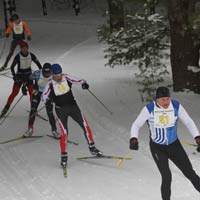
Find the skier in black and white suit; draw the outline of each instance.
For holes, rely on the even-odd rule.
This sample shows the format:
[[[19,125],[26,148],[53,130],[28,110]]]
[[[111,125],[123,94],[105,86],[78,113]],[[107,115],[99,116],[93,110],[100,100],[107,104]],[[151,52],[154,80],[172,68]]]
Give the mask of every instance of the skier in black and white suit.
[[[72,91],[72,84],[77,84],[81,85],[83,89],[87,89],[90,87],[85,80],[74,77],[67,74],[63,74],[61,66],[58,64],[53,64],[51,69],[52,73],[53,79],[49,81],[45,88],[43,92],[43,98],[44,102],[48,102],[49,99],[52,99],[55,104],[55,108],[58,119],[58,123],[61,131],[60,133],[61,137],[60,141],[61,155],[61,165],[66,166],[67,162],[67,144],[68,124],[67,126],[68,117],[70,117],[76,121],[80,126],[83,130],[86,139],[89,146],[89,149],[92,155],[101,156],[102,152],[98,150],[95,146],[92,132],[86,119],[82,114],[74,98]]]

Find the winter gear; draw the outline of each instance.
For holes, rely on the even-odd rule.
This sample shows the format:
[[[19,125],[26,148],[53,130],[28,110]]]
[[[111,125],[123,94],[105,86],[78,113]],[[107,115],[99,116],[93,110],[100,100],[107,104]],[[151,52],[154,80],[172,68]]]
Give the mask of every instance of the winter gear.
[[[1,112],[0,118],[5,116],[8,111],[10,107],[11,106],[6,104],[2,111]]]
[[[89,147],[90,153],[93,155],[98,156],[102,156],[103,154],[101,151],[96,148],[94,144],[90,144]]]
[[[66,152],[62,152],[61,155],[61,166],[66,167],[67,165],[68,157]]]
[[[24,41],[21,41],[20,46],[21,48],[26,47],[28,48],[28,43]]]
[[[27,90],[26,85],[23,85],[21,89],[22,89],[22,94],[26,96],[27,94]]]
[[[5,37],[8,38],[10,34],[9,33],[5,33]]]
[[[158,89],[157,87],[156,94],[156,99],[164,97],[170,97],[170,92],[168,88],[166,87],[159,87]]]
[[[24,137],[28,137],[32,136],[33,132],[33,128],[29,128],[23,135]]]
[[[28,37],[27,35],[27,40],[30,41],[31,41],[31,35],[29,35]]]
[[[135,121],[132,125],[131,130],[131,138],[134,137],[138,138],[139,132],[140,129],[147,120],[150,132],[150,136],[153,141],[153,142],[164,145],[169,145],[173,143],[173,142],[177,140],[177,126],[178,120],[179,118],[188,129],[193,137],[194,138],[199,135],[199,132],[194,122],[188,114],[184,108],[179,102],[175,100],[171,100],[169,107],[167,109],[163,109],[163,108],[158,106],[155,101],[153,101],[148,104],[144,107],[139,115]]]
[[[35,114],[37,111],[37,109],[41,100],[41,98],[42,92],[37,92],[36,94],[32,94],[31,106],[31,110],[29,116],[29,123],[28,121],[29,127],[33,126],[33,125],[35,121],[36,114]],[[52,130],[56,130],[56,122],[53,112],[53,104],[49,101],[46,105],[46,110],[51,128]]]
[[[200,152],[200,136],[199,136],[195,137],[195,138],[197,145],[198,145],[196,150],[198,151],[196,152]]]
[[[89,84],[86,82],[85,81],[82,85],[82,88],[85,89],[89,89]]]
[[[74,121],[78,123],[78,125],[82,128],[83,132],[88,144],[93,144],[94,142],[92,131],[90,128],[88,123],[86,119],[82,114],[77,104],[73,104],[75,105],[70,105],[59,108],[56,105],[55,107],[56,113],[58,117],[58,119],[59,127],[63,127],[61,130],[61,144],[60,142],[61,148],[61,152],[66,152],[67,150],[66,137],[67,139],[68,126],[67,122],[69,117],[71,117]]]
[[[169,166],[169,158],[191,182],[196,189],[200,192],[200,177],[196,174],[188,157],[179,140],[177,140],[173,143],[167,146],[168,145],[162,145],[154,143],[151,139],[150,144],[150,149],[154,160],[159,170],[162,177],[161,191],[162,197],[163,200],[170,200],[171,192],[171,185],[172,177],[171,172]]]
[[[44,63],[42,70],[43,75],[46,73],[51,73],[51,64],[49,63]]]
[[[129,148],[132,150],[138,150],[139,146],[138,143],[138,139],[134,137],[130,139],[130,144]]]
[[[60,138],[60,134],[56,131],[58,130],[53,130],[52,133],[53,136],[58,139]]]
[[[15,21],[13,20],[19,19],[18,13],[17,15],[16,13],[12,15],[10,19],[10,21]]]
[[[62,69],[60,65],[58,64],[53,64],[51,67],[52,74],[54,75],[61,74],[62,73]]]

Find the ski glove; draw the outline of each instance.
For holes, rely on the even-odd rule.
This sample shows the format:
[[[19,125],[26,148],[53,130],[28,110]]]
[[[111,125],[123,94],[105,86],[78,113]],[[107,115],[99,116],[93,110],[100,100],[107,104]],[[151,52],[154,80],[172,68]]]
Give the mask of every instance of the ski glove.
[[[31,35],[27,36],[27,40],[31,41],[29,40],[31,40],[31,36],[29,36]]]
[[[18,81],[19,79],[18,75],[14,74],[13,73],[13,78],[14,82]]]
[[[21,89],[22,89],[22,93],[23,95],[27,95],[27,90],[26,85],[23,85]]]
[[[139,146],[138,143],[138,139],[134,137],[132,138],[130,138],[130,144],[129,148],[132,150],[138,150]]]
[[[195,138],[197,145],[198,145],[196,150],[198,151],[196,152],[200,152],[200,136],[199,136],[195,137]]]
[[[89,84],[86,82],[85,81],[82,85],[82,89],[89,89]]]

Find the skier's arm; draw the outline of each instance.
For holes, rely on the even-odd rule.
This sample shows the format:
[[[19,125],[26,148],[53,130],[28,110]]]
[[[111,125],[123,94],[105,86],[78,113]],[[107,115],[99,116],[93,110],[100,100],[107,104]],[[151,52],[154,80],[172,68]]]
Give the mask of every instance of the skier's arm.
[[[22,21],[22,22],[24,29],[25,32],[27,37],[30,37],[31,35],[30,29],[29,28],[26,22]]]
[[[42,98],[41,96],[42,102],[43,100],[46,105],[46,103],[49,99],[49,98],[51,91],[51,87],[52,81],[50,81],[52,80],[48,81],[47,85],[46,85],[42,94]]]
[[[40,75],[40,70],[36,70],[38,71],[34,71],[29,77],[30,80],[35,80],[39,79]]]
[[[86,83],[86,80],[75,77],[67,74],[64,74],[65,78],[70,82],[73,84],[78,84],[81,85],[79,84],[83,85],[81,84]]]
[[[29,53],[31,54],[32,61],[37,65],[39,69],[42,69],[42,65],[41,64],[37,58],[33,53]]]
[[[131,138],[138,138],[140,128],[143,126],[147,119],[148,120],[150,116],[150,114],[146,106],[145,106],[141,111],[137,118],[136,119],[133,123],[131,129]]]
[[[178,115],[181,121],[187,128],[194,138],[200,135],[198,130],[194,122],[187,112],[181,104],[180,103],[179,111],[179,115]]]
[[[8,37],[11,32],[13,28],[13,23],[9,23],[9,24],[5,32],[5,35]]]
[[[17,64],[18,64],[19,60],[19,54],[17,54],[14,59],[12,63],[10,68],[11,70],[12,75],[15,76],[15,70],[14,69]]]

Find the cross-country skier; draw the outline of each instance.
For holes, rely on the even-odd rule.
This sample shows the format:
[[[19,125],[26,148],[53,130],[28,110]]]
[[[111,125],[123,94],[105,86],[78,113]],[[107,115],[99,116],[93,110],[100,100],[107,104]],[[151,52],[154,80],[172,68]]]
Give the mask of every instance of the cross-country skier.
[[[98,150],[95,146],[93,137],[92,132],[86,119],[82,114],[74,98],[72,91],[72,84],[81,84],[83,89],[88,89],[89,87],[88,83],[85,80],[73,77],[67,74],[63,74],[61,66],[58,64],[53,64],[51,70],[52,71],[53,79],[49,81],[43,93],[43,99],[46,103],[50,99],[52,99],[55,104],[55,107],[56,113],[58,117],[58,121],[61,132],[60,146],[61,148],[61,165],[66,167],[67,163],[67,144],[66,140],[67,140],[68,127],[67,123],[68,119],[69,116],[77,122],[83,130],[86,139],[89,146],[89,149],[92,155],[101,156],[102,152]]]
[[[162,178],[161,190],[162,200],[170,200],[171,192],[171,185],[172,177],[171,172],[169,166],[169,159],[173,162],[192,183],[196,190],[200,192],[200,178],[195,172],[189,159],[178,138],[177,133],[178,119],[180,119],[187,128],[192,135],[196,142],[198,146],[196,151],[200,152],[200,135],[198,130],[194,122],[188,114],[182,105],[178,101],[170,99],[170,93],[168,87],[159,87],[156,91],[156,100],[151,102],[144,107],[140,113],[137,118],[133,123],[131,128],[130,149],[134,150],[138,150],[138,137],[139,131],[146,121],[148,122],[150,133],[150,149],[154,160],[158,168]]]
[[[32,95],[31,108],[29,116],[28,129],[24,135],[25,136],[27,137],[32,135],[33,133],[33,125],[35,120],[36,112],[37,114],[37,109],[41,100],[41,96],[44,89],[48,81],[52,79],[51,70],[51,64],[49,63],[44,63],[43,68],[32,73],[29,78],[34,81],[34,89]],[[52,135],[56,138],[60,138],[60,134],[57,131],[56,123],[55,118],[53,112],[53,103],[50,101],[49,100],[46,104],[46,109],[49,120],[51,127],[52,131]]]
[[[9,53],[6,59],[4,64],[1,68],[0,70],[2,70],[6,69],[7,66],[9,61],[13,54],[18,44],[19,45],[24,39],[25,41],[25,34],[27,38],[30,42],[31,38],[31,35],[30,30],[26,22],[22,20],[20,20],[19,16],[17,14],[13,14],[10,19],[11,21],[7,28],[5,32],[5,36],[8,37],[12,31],[13,35],[13,39],[11,43]]]
[[[42,67],[40,63],[34,54],[28,51],[28,46],[27,42],[23,41],[20,44],[21,51],[16,55],[11,65],[11,72],[13,76],[14,83],[13,85],[12,92],[9,97],[5,106],[1,113],[0,118],[4,116],[8,111],[12,102],[19,92],[20,89],[23,84],[23,87],[21,88],[26,90],[26,86],[28,89],[28,90],[30,98],[31,100],[31,97],[34,85],[33,86],[33,81],[29,79],[30,74],[31,76],[32,71],[31,67],[32,61],[37,65],[40,70]],[[15,67],[17,64],[17,69],[15,73]]]

